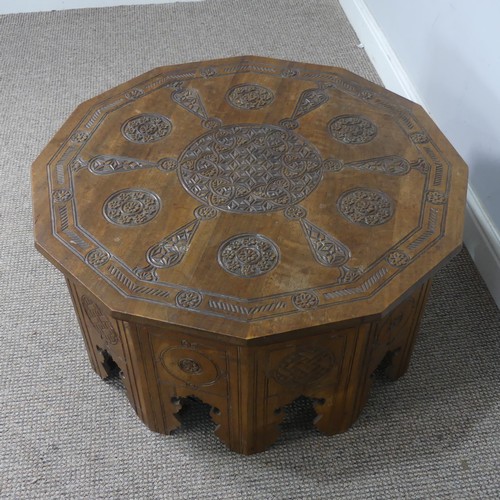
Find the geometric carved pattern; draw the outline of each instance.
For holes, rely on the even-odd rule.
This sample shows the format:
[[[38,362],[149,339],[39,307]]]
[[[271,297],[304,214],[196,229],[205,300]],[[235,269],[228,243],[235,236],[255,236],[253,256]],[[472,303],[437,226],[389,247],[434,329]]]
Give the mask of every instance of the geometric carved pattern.
[[[155,167],[156,164],[126,157],[122,157],[107,155],[100,155],[92,158],[88,163],[88,168],[91,173],[98,175],[103,175],[116,172],[122,172]]]
[[[333,138],[341,142],[348,144],[359,144],[366,143],[374,139],[377,133],[377,128],[369,119],[356,115],[342,115],[331,120],[328,125],[328,131]]]
[[[377,190],[356,188],[342,194],[339,199],[337,205],[339,211],[349,221],[356,224],[373,226],[383,224],[390,220],[394,213],[394,205],[391,199],[384,193]]]
[[[277,246],[267,237],[257,234],[240,234],[225,241],[220,247],[218,253],[218,261],[222,268],[229,273],[241,277],[245,277],[249,278],[259,276],[273,269],[279,263],[279,251]]]
[[[239,125],[222,127],[198,138],[185,149],[179,160],[179,175],[183,186],[188,193],[197,199],[209,205],[224,211],[242,213],[262,213],[280,210],[305,198],[315,189],[321,179],[322,160],[316,148],[298,136],[281,128],[270,125]]]
[[[253,110],[260,109],[272,103],[274,99],[274,93],[269,89],[260,85],[252,84],[241,84],[231,88],[226,95],[226,99],[229,104],[236,108],[248,110]]]
[[[126,189],[117,192],[110,196],[103,205],[103,212],[106,219],[111,222],[118,225],[131,226],[147,223],[155,217],[159,211],[161,206],[160,200],[156,194],[149,191],[138,189]]]
[[[96,303],[86,296],[81,296],[81,303],[84,310],[91,323],[103,340],[109,344],[114,345],[118,343],[119,339],[112,325]]]
[[[150,113],[151,114],[143,114],[132,117],[125,122],[122,127],[122,134],[129,141],[141,144],[156,142],[169,134],[172,129],[172,123],[168,118],[162,115]]]
[[[288,386],[297,386],[308,385],[326,375],[330,370],[334,363],[334,358],[331,352],[323,348],[315,347],[303,346],[299,349],[282,360],[276,369],[273,374],[274,379],[280,384]]]

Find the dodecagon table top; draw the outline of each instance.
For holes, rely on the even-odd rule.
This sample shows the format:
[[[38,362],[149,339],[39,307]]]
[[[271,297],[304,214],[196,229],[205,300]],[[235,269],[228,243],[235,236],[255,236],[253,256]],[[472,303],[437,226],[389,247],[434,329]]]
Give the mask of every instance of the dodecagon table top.
[[[157,68],[80,105],[32,166],[36,245],[56,266],[95,293],[118,318],[136,317],[248,339],[299,329],[383,314],[460,248],[467,179],[466,165],[421,107],[347,71],[335,68],[249,56]]]

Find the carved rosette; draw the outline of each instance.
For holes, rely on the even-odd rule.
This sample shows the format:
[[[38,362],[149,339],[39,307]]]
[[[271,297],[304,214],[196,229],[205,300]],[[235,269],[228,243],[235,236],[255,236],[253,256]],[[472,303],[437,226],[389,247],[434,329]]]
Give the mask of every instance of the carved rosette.
[[[251,278],[259,276],[268,272],[275,268],[279,262],[280,258],[279,250],[276,244],[271,240],[263,235],[255,234],[242,234],[233,237],[225,241],[220,247],[218,253],[218,262],[225,271],[238,277]]]
[[[410,137],[412,141],[416,144],[423,144],[428,143],[430,139],[429,138],[427,134],[425,132],[421,131],[422,132],[416,132],[411,134]]]
[[[404,252],[400,250],[396,250],[391,252],[390,252],[388,256],[387,257],[387,262],[393,266],[396,267],[402,267],[406,265],[410,262],[410,257]]]
[[[54,190],[52,193],[52,198],[55,204],[56,203],[64,203],[72,199],[73,195],[71,191],[64,189],[57,189],[59,190]]]
[[[84,131],[76,131],[71,137],[71,141],[75,143],[80,144],[86,141],[90,136],[88,132]]]
[[[218,216],[218,212],[215,208],[208,206],[203,205],[198,207],[194,210],[194,214],[197,220],[209,220],[214,218]]]
[[[160,140],[169,134],[172,129],[172,123],[168,118],[160,114],[149,113],[137,115],[127,120],[123,125],[121,130],[124,137],[128,140],[135,143],[144,144],[155,142]]]
[[[306,209],[298,205],[293,205],[288,207],[287,207],[284,212],[285,217],[290,220],[299,220],[304,218],[308,215]]]
[[[447,199],[446,195],[443,193],[436,191],[428,191],[426,194],[426,200],[431,203],[434,204],[438,204],[438,205],[446,203]]]
[[[141,97],[145,94],[143,90],[139,88],[134,88],[124,94],[127,99],[134,100],[135,100]]]
[[[377,134],[377,127],[367,118],[357,115],[344,115],[333,118],[328,124],[328,131],[333,138],[345,144],[361,144],[369,142],[374,139]]]
[[[126,189],[117,192],[110,196],[103,205],[103,212],[106,219],[114,224],[125,226],[131,226],[143,224],[148,222],[156,216],[160,209],[161,205],[159,197],[154,192],[138,189]]]
[[[391,219],[394,213],[394,205],[390,197],[381,191],[365,188],[358,188],[346,192],[341,195],[338,201],[337,206],[340,213],[348,220],[353,223],[363,225],[374,226],[386,223]]]
[[[110,259],[110,254],[102,249],[98,248],[92,250],[86,255],[85,260],[89,264],[95,267],[100,267],[107,263]]]
[[[297,309],[302,310],[309,310],[317,308],[319,304],[319,299],[317,295],[313,293],[309,292],[301,292],[292,296],[292,302]]]
[[[206,204],[227,212],[246,213],[264,213],[279,210],[296,203],[307,197],[317,186],[321,180],[322,172],[322,160],[316,148],[300,137],[282,128],[270,125],[240,125],[221,127],[198,138],[187,147],[179,159],[179,176],[183,186],[190,195]]]
[[[179,292],[176,296],[176,305],[182,308],[190,309],[197,308],[201,304],[202,300],[202,294],[194,290],[186,290]]]
[[[174,158],[164,158],[160,160],[159,160],[157,164],[157,168],[162,171],[169,172],[176,170],[178,165],[177,160]]]
[[[216,364],[205,354],[201,352],[194,347],[170,347],[162,351],[159,356],[160,365],[173,377],[193,387],[208,386],[214,384],[221,374]]]
[[[335,362],[333,354],[329,350],[318,347],[302,346],[297,351],[285,357],[274,371],[272,375],[275,380],[280,384],[286,386],[309,386],[329,373]]]
[[[323,169],[326,171],[334,172],[338,172],[342,170],[344,167],[344,165],[342,161],[337,159],[331,158],[329,158],[323,162]]]
[[[250,110],[257,110],[269,105],[274,101],[274,95],[273,91],[263,86],[254,84],[241,84],[233,87],[227,92],[226,97],[227,102],[232,106],[239,109]]]

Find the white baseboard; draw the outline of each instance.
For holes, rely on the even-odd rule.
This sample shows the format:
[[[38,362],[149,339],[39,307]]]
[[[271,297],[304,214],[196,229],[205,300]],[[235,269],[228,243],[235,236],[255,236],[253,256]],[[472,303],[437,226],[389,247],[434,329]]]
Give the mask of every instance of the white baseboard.
[[[15,1],[0,1],[0,15],[7,14],[61,10],[85,8],[112,7],[112,6],[129,5],[154,4],[194,1],[203,1],[201,0],[42,0],[19,0]]]
[[[432,111],[427,108],[382,31],[363,0],[339,0],[352,26],[386,87],[391,90],[409,99],[422,105],[432,116]],[[500,235],[471,186],[469,185],[466,210],[464,236],[464,242],[496,303],[500,308]]]

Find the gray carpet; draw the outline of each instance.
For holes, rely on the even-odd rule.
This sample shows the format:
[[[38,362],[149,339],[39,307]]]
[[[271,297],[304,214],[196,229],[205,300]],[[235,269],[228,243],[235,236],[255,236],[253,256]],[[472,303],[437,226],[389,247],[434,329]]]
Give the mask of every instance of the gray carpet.
[[[1,184],[0,211],[0,278],[2,294],[0,302],[0,497],[8,499],[60,498],[273,499],[498,498],[500,484],[500,315],[465,250],[437,276],[410,370],[397,384],[378,380],[362,416],[349,432],[335,437],[324,437],[311,428],[311,408],[302,400],[289,410],[282,438],[267,452],[246,458],[227,451],[215,438],[206,407],[193,402],[184,415],[185,428],[170,438],[152,433],[137,419],[117,381],[101,382],[90,369],[62,276],[33,250],[29,174],[32,161],[78,103],[155,66],[241,54],[253,54],[342,66],[376,82],[378,78],[336,0],[208,0],[204,2],[156,6],[82,10],[0,17],[0,162]]]

